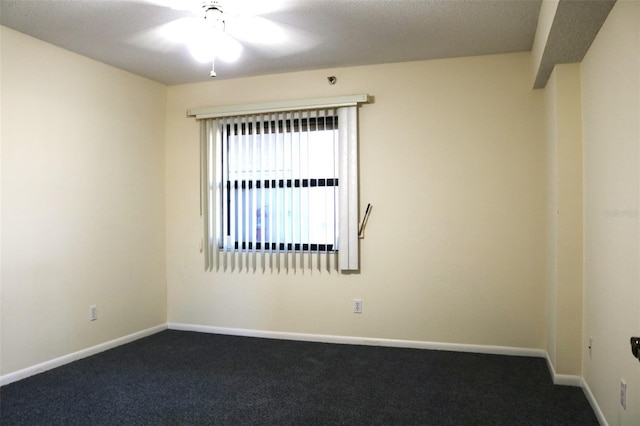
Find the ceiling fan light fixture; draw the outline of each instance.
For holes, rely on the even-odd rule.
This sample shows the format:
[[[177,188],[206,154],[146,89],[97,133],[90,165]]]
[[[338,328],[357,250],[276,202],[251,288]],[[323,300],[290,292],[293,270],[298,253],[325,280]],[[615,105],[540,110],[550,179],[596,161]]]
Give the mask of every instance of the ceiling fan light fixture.
[[[201,41],[194,41],[188,44],[189,51],[192,56],[197,62],[202,63],[206,63],[211,62],[214,56],[214,52],[212,47],[210,43],[205,42]]]
[[[188,30],[189,34],[188,39],[186,43],[192,56],[197,62],[204,63],[211,62],[215,59],[220,59],[226,62],[234,62],[238,60],[243,49],[241,44],[226,34],[224,14],[220,6],[219,1],[213,0],[203,2],[202,7],[204,15],[199,24],[194,26]]]
[[[260,49],[263,46],[296,44],[296,37],[290,29],[257,15],[273,12],[281,9],[288,0],[136,0],[151,3],[178,10],[191,12],[191,16],[179,18],[157,27],[154,31],[161,36],[155,38],[145,34],[138,37],[140,43],[147,43],[153,49],[175,49],[177,44],[185,46],[196,61],[202,63],[212,62],[211,76],[215,76],[215,61],[235,62],[241,57],[244,43],[258,44]]]
[[[199,36],[194,38],[188,43],[189,51],[196,61],[203,63],[211,62],[214,57],[230,63],[235,62],[240,58],[243,48],[241,44],[223,32],[219,31],[207,31],[199,34]]]
[[[243,50],[243,46],[237,41],[225,33],[221,33],[216,39],[215,43],[214,52],[215,56],[221,59],[222,61],[230,63],[236,62],[240,57]]]

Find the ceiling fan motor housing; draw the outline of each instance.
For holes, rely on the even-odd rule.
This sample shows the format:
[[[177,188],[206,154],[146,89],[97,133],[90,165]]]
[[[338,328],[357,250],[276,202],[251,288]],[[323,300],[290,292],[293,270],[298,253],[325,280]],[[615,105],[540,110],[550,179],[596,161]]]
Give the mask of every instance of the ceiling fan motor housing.
[[[224,31],[225,27],[225,23],[224,14],[220,0],[208,0],[203,2],[202,7],[204,13],[204,17],[205,21],[211,28]]]

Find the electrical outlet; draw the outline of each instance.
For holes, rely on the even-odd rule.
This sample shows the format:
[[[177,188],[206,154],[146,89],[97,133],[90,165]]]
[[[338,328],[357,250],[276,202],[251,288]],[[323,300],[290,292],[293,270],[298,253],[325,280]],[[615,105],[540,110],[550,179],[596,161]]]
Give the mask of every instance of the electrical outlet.
[[[626,410],[626,393],[627,387],[626,383],[623,378],[622,380],[621,378],[620,387],[620,403],[622,407]]]
[[[362,299],[354,299],[353,302],[353,312],[356,313],[362,313]]]
[[[90,305],[90,321],[94,321],[97,320],[97,307],[96,305],[92,305],[91,307]]]

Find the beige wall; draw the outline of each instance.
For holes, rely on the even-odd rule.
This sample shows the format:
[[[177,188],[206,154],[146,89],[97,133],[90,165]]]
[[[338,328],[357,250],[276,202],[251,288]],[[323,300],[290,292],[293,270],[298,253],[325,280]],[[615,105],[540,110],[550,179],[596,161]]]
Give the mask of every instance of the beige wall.
[[[590,356],[585,342],[583,346],[583,374],[608,422],[613,425],[640,425],[640,364],[631,356],[629,337],[640,333],[640,289],[638,216],[640,183],[640,2],[618,0],[582,64],[584,156],[585,248],[584,291],[584,338],[593,337],[593,348]],[[619,404],[621,378],[627,381],[627,410],[623,409]]]
[[[619,0],[581,66],[557,66],[545,91],[531,91],[531,68],[539,52],[325,70],[169,87],[157,84],[62,50],[4,28],[0,29],[0,203],[0,375],[167,322],[290,332],[535,348],[546,348],[557,373],[583,376],[610,424],[640,424],[640,368],[629,352],[628,337],[640,333],[639,207],[640,203],[640,3]],[[198,124],[185,114],[187,108],[360,93],[368,92],[376,100],[360,110],[360,208],[370,202],[374,207],[361,248],[361,274],[350,275],[323,272],[205,273],[200,248]],[[580,225],[584,214],[584,288],[580,287]],[[583,144],[584,210],[580,211],[580,140]],[[628,382],[627,411],[619,406],[620,378]],[[363,298],[363,315],[351,313],[354,297]],[[99,320],[88,322],[88,306],[98,304]],[[326,84],[328,74],[339,77],[336,86]],[[594,338],[592,354],[587,349],[588,338]]]
[[[1,332],[2,362],[0,373],[5,374],[167,322],[164,245],[164,119],[166,100],[166,87],[68,52],[5,28],[1,28],[2,150],[1,176],[2,209]],[[89,307],[92,303],[98,305],[98,321],[89,322]]]
[[[543,93],[531,90],[529,53],[337,69],[170,87],[168,94],[166,172],[168,318],[170,322],[262,330],[535,348],[544,348],[545,270],[545,138]],[[360,93],[375,95],[375,102],[360,108],[360,213],[368,202],[374,205],[365,237],[361,242],[361,274],[351,275],[320,272],[290,273],[205,273],[199,248],[201,231],[198,191],[198,123],[185,115],[187,108]],[[363,315],[352,314],[352,298],[363,298]],[[336,75],[339,83],[330,87],[325,80],[327,75]]]
[[[548,224],[547,281],[547,330],[546,334],[547,352],[557,374],[580,376],[581,375],[583,255],[583,233],[582,216],[583,206],[581,86],[579,64],[556,65],[544,91],[545,95],[547,135]]]
[[[531,55],[527,53],[335,69],[168,87],[114,69],[3,28],[0,32],[0,175],[2,211],[0,233],[0,375],[167,322],[288,332],[547,349],[556,373],[583,376],[610,424],[639,424],[640,371],[628,348],[628,337],[640,332],[639,208],[640,192],[640,4],[618,1],[582,65],[558,65],[544,91],[531,91]],[[360,109],[360,208],[370,202],[374,207],[361,248],[362,273],[351,275],[322,272],[204,272],[200,248],[198,124],[184,113],[189,108],[367,92],[376,100]],[[627,411],[619,406],[619,379],[628,382]],[[363,298],[364,313],[352,314],[352,298]],[[99,321],[88,322],[88,306],[98,304]],[[582,284],[582,218],[584,213],[584,288]],[[581,163],[584,167],[584,211],[581,196]],[[328,74],[339,77],[336,86],[326,84]],[[592,354],[587,351],[588,338],[594,338]],[[42,63],[49,64],[46,77],[41,71]]]

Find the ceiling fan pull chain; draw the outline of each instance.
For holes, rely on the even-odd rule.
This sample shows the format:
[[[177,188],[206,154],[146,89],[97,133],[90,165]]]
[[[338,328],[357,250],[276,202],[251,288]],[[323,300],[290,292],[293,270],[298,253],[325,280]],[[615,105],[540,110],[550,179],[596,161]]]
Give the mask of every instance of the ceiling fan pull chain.
[[[218,76],[217,75],[215,71],[215,55],[213,55],[212,63],[212,67],[210,73],[210,77],[214,78],[214,77]]]

